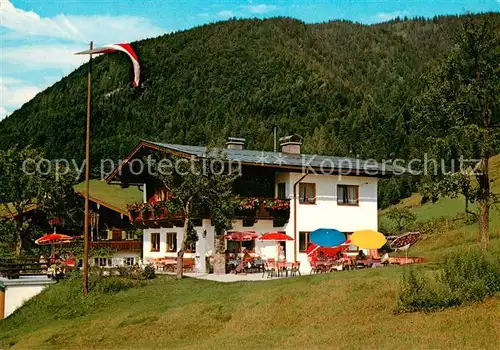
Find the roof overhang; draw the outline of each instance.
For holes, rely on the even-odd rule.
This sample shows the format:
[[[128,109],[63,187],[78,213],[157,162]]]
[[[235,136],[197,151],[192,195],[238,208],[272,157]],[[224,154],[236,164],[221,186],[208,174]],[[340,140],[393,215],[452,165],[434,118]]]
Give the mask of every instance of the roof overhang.
[[[89,196],[89,200],[95,203],[103,206],[109,209],[117,212],[124,215],[129,215],[129,213],[127,211],[108,203],[91,196]],[[81,191],[75,190],[76,193],[83,197],[85,197],[85,191]]]
[[[110,175],[106,177],[105,181],[107,184],[114,182],[117,175],[121,174],[125,167],[129,166],[132,159],[134,159],[139,152],[145,149],[157,150],[180,157],[187,158],[195,157],[198,158],[203,158],[198,155],[172,148],[165,145],[161,145],[151,142],[142,139],[137,146],[132,151]],[[375,173],[374,169],[364,171],[359,169],[338,169],[330,168],[331,172],[319,172],[316,174],[323,174],[343,176],[360,176],[384,178],[391,177],[398,175],[391,171],[384,171],[380,170]],[[292,172],[311,173],[319,170],[323,171],[326,169],[321,169],[320,167],[310,166],[309,169],[304,169],[304,166],[300,166],[287,164],[282,165],[251,162],[245,161],[237,161],[242,165],[280,169],[285,169]],[[131,185],[141,185],[138,183],[128,183]],[[352,171],[352,173],[345,173],[346,170]]]

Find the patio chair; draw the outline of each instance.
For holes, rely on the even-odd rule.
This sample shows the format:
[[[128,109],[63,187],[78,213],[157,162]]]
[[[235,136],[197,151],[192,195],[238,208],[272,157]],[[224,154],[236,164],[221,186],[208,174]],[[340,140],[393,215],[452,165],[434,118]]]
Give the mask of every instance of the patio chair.
[[[293,264],[291,269],[290,271],[290,275],[291,277],[295,277],[297,273],[301,276],[300,269],[300,261],[298,261]]]
[[[267,278],[274,277],[276,274],[277,276],[275,266],[274,264],[269,264],[268,262],[264,262],[263,266],[264,266],[262,278],[264,278],[264,277],[267,272]]]
[[[311,270],[310,274],[315,274],[321,272],[321,267],[319,267],[316,261],[310,261]]]

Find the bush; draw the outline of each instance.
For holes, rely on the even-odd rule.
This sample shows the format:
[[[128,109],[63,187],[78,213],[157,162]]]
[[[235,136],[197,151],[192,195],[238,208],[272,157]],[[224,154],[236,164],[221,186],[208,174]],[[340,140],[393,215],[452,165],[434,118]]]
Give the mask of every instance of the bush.
[[[154,279],[156,276],[156,274],[154,266],[151,264],[147,264],[142,272],[142,274],[143,278],[147,280]]]
[[[435,218],[423,221],[417,221],[414,225],[414,230],[419,232],[422,234],[434,234],[455,229],[460,227],[464,225],[467,216],[463,214],[459,214],[452,218],[443,217]]]
[[[120,277],[94,277],[89,279],[89,289],[91,293],[112,293],[110,294],[116,293],[127,290],[136,286],[138,284],[132,280]]]
[[[414,269],[404,272],[396,308],[396,312],[434,311],[435,310],[476,301],[481,301],[485,298],[500,292],[500,257],[488,254],[478,250],[470,250],[456,253],[452,256],[445,258],[436,277],[426,276]]]
[[[441,282],[448,287],[453,296],[462,302],[481,300],[500,291],[500,261],[498,257],[494,257],[475,250],[470,250],[445,258],[442,271],[439,278]]]
[[[447,295],[446,291],[441,289],[434,284],[432,278],[426,276],[412,268],[408,269],[410,270],[404,272],[402,280],[400,292],[398,298],[396,309],[396,313],[423,311],[433,311],[456,305],[456,303]]]

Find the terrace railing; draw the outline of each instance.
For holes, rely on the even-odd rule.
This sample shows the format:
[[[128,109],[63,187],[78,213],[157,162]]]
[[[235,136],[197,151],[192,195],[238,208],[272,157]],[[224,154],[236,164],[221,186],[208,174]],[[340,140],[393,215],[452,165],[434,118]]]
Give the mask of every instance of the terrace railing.
[[[91,247],[99,247],[119,251],[129,251],[140,252],[142,249],[142,242],[137,240],[111,240],[109,241],[95,241],[89,242]]]
[[[0,258],[0,276],[5,277],[9,279],[17,279],[23,275],[37,275],[44,274],[44,272],[47,268],[48,263],[41,263],[35,258]]]
[[[267,198],[247,197],[243,197],[235,210],[235,217],[242,219],[269,219],[284,223],[288,222],[290,215],[290,200],[286,199]],[[153,205],[148,203],[137,204],[133,206],[129,207],[129,216],[132,222],[136,224],[142,224],[147,225],[165,221],[174,221],[183,219],[183,214],[178,211],[170,211],[164,202],[158,202]],[[202,212],[197,215],[197,219],[207,218],[210,216]],[[278,224],[274,226],[282,226]]]

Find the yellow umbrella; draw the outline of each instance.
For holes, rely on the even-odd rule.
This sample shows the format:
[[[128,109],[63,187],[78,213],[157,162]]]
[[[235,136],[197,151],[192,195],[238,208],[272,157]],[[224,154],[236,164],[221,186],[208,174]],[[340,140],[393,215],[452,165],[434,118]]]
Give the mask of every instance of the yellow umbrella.
[[[370,230],[359,230],[361,231],[356,231],[352,234],[350,238],[351,240],[351,244],[355,245],[362,249],[378,249],[382,247],[387,241],[385,237],[382,233],[376,231]]]

